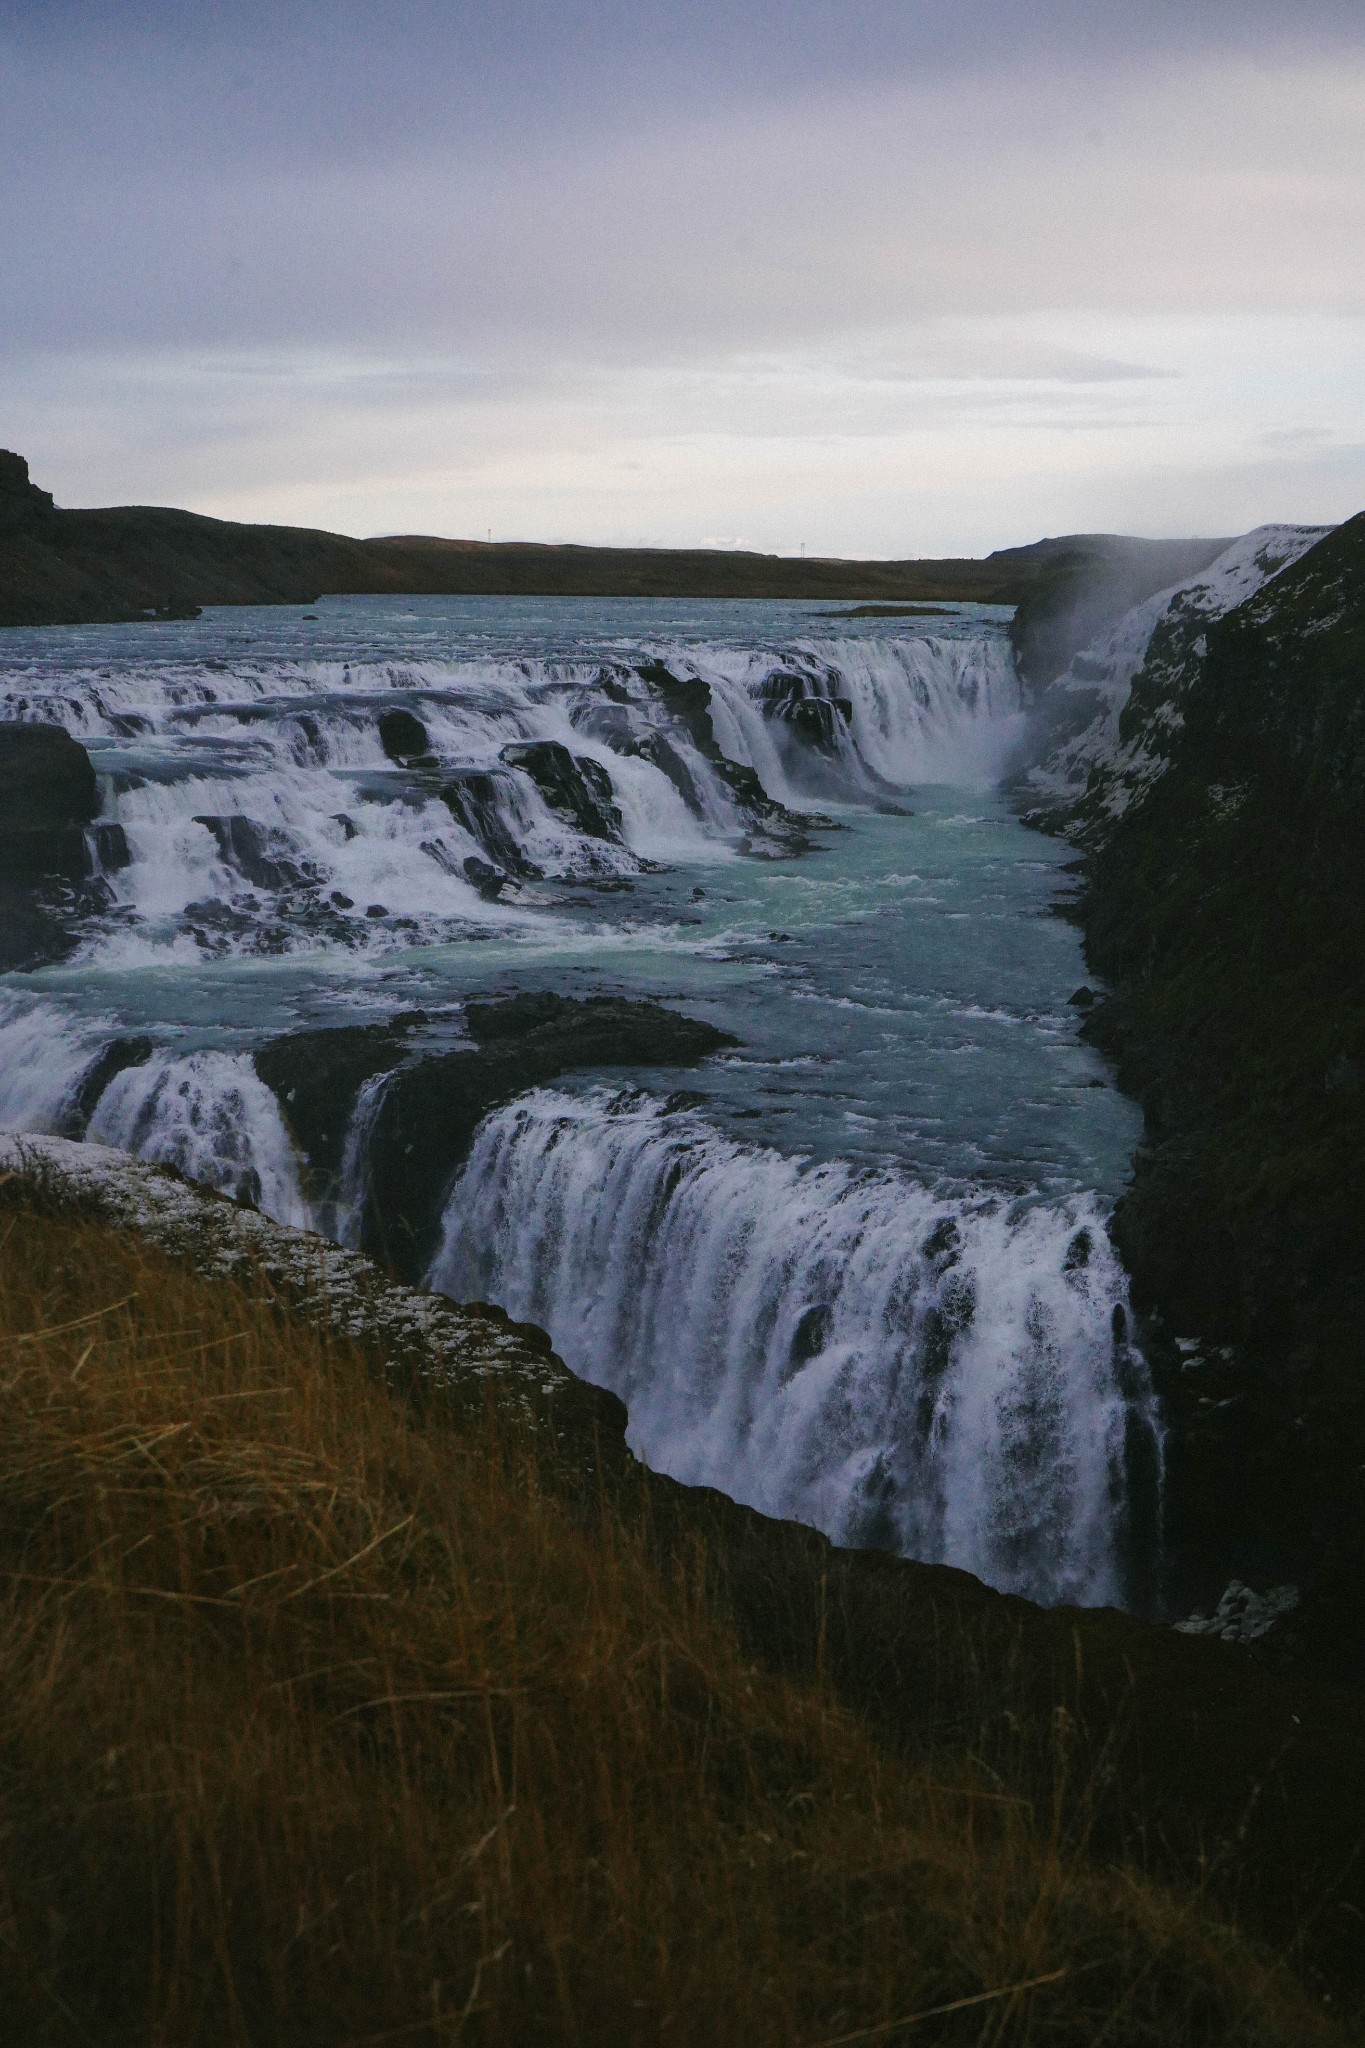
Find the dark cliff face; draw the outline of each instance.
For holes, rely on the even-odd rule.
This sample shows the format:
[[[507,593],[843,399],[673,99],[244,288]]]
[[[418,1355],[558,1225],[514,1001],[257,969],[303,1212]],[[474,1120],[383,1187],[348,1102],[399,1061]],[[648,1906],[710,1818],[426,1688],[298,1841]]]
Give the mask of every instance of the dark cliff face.
[[[11,451],[0,450],[0,532],[35,528],[47,520],[54,511],[53,495],[41,490],[30,481],[27,460]]]
[[[1065,671],[1076,654],[1125,613],[1155,594],[1205,570],[1229,544],[1228,539],[1163,541],[1099,535],[1041,544],[1054,551],[1018,604],[1009,632],[1020,676],[1029,690],[1039,692]]]
[[[1167,1352],[1176,1543],[1236,1571],[1287,1569],[1336,1592],[1338,1649],[1361,1632],[1365,1566],[1365,514],[1334,532],[1208,631],[1206,652],[1184,681],[1184,721],[1165,773],[1108,833],[1091,863],[1082,914],[1091,962],[1113,988],[1086,1028],[1117,1060],[1119,1081],[1142,1101],[1149,1130],[1113,1228],[1157,1336],[1186,1338],[1185,1369]]]

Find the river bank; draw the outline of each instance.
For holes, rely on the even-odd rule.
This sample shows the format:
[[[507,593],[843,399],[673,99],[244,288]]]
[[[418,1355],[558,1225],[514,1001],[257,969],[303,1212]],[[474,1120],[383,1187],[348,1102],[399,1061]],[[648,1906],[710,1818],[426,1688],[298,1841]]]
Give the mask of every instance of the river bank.
[[[408,2025],[417,2037],[632,2039],[670,2014],[680,2039],[814,2040],[938,2005],[939,2039],[978,2039],[981,1999],[1005,1999],[998,2037],[1187,2042],[1193,2013],[1209,2040],[1335,2041],[1360,1996],[1360,1866],[1351,1856],[1365,1769],[1360,1703],[1262,1670],[1236,1651],[1102,1612],[1043,1612],[952,1572],[854,1551],[648,1473],[624,1451],[620,1405],[568,1373],[534,1332],[388,1284],[367,1262],[106,1149],[47,1140],[5,1145],[0,1277],[11,1388],[0,1539],[15,1552],[3,1728],[8,1757],[5,1892],[23,1943],[3,1965],[32,2039],[139,2038],[169,2024],[184,2038]]]

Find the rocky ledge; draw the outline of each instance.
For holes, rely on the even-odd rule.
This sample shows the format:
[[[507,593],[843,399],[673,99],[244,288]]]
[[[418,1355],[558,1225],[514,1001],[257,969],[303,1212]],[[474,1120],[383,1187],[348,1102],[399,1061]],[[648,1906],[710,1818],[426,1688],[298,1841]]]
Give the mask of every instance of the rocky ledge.
[[[359,1241],[407,1279],[420,1279],[436,1247],[443,1197],[484,1115],[515,1096],[577,1070],[688,1065],[739,1042],[731,1033],[650,1002],[600,996],[579,1000],[544,992],[467,1003],[457,1017],[469,1039],[456,1050],[434,1052],[424,1047],[428,1026],[442,1023],[423,1012],[408,1013],[382,1025],[302,1031],[269,1041],[254,1054],[257,1072],[274,1092],[313,1177],[314,1200],[336,1199],[346,1143],[363,1086],[387,1076],[375,1094],[366,1142]]]

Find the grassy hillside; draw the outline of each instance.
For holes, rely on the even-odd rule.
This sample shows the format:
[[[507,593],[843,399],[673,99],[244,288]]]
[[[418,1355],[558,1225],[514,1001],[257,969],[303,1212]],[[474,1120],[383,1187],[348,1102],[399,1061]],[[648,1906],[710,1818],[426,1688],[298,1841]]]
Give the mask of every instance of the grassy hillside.
[[[736,550],[624,548],[481,542],[418,535],[366,540],[301,528],[228,522],[163,507],[62,510],[30,482],[24,459],[0,450],[0,626],[128,621],[152,614],[184,615],[203,605],[312,603],[325,594],[472,594],[987,602],[1013,605],[1045,585],[1045,598],[1029,612],[1025,666],[1031,676],[1053,657],[1064,667],[1079,621],[1113,614],[1172,579],[1178,565],[1201,566],[1219,543],[1140,541],[1111,536],[1068,537],[997,552],[986,559],[856,560],[787,557]]]
[[[584,1460],[582,1440],[532,1426],[516,1402],[451,1403],[429,1380],[405,1389],[379,1355],[290,1310],[274,1280],[205,1278],[22,1175],[0,1189],[0,1358],[7,1412],[0,1452],[0,1992],[10,2038],[27,2042],[775,2042],[1314,2043],[1349,2039],[1321,1978],[1309,1985],[1216,1912],[1209,1884],[1244,1882],[1210,1838],[1196,1883],[1163,1882],[1100,1847],[1093,1824],[1117,1761],[1097,1762],[1071,1709],[1037,1713],[1018,1683],[1013,1733],[962,1677],[961,1642],[921,1669],[917,1738],[890,1742],[843,1701],[821,1665],[793,1677],[756,1658],[732,1618],[705,1497],[620,1483],[624,1466]],[[1199,1672],[1232,1653],[1175,1641]]]

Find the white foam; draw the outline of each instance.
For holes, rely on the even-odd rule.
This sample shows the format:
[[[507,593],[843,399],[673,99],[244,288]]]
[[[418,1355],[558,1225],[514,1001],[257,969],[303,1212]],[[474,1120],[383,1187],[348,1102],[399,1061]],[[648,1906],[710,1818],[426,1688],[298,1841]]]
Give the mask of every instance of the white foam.
[[[518,1318],[542,1323],[573,1370],[618,1392],[630,1408],[630,1442],[650,1463],[685,1481],[709,1484],[767,1512],[807,1520],[843,1543],[880,1542],[911,1556],[959,1565],[996,1585],[1048,1601],[1108,1602],[1121,1597],[1126,1440],[1134,1419],[1155,1443],[1155,1410],[1144,1364],[1112,1327],[1116,1308],[1126,1317],[1126,1284],[1093,1198],[1013,1206],[1000,1199],[949,1200],[903,1176],[810,1164],[725,1140],[696,1113],[669,1114],[648,1097],[538,1090],[486,1119],[449,1200],[430,1283],[460,1297],[496,1300]]]
[[[298,1164],[274,1094],[256,1074],[247,1056],[200,1050],[186,1055],[157,1054],[147,1063],[116,1075],[102,1094],[90,1122],[89,1138],[149,1162],[174,1165],[190,1179],[251,1202],[275,1221],[304,1229],[312,1222],[309,1207],[301,1191]]]

